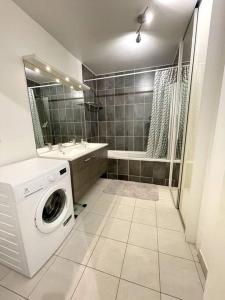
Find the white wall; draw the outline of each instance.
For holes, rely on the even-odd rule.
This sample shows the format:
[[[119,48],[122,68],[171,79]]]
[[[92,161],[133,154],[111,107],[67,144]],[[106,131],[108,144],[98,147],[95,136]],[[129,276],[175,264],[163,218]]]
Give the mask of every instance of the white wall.
[[[196,52],[196,59],[194,63],[194,68],[193,85],[191,97],[192,107],[190,111],[190,117],[191,121],[188,125],[188,132],[187,149],[189,154],[186,158],[188,167],[187,166],[184,179],[188,179],[184,182],[186,190],[185,197],[182,200],[182,205],[181,209],[182,213],[185,217],[186,232],[186,239],[191,242],[196,242],[197,232],[205,175],[207,171],[207,162],[211,149],[214,134],[220,96],[223,73],[223,69],[225,58],[225,37],[224,33],[225,23],[225,4],[224,0],[203,0],[200,8],[198,30]],[[201,239],[197,240],[198,247],[200,247]]]
[[[190,98],[188,121],[186,144],[185,150],[183,174],[181,190],[180,209],[181,214],[186,227],[188,233],[191,221],[188,215],[189,209],[192,209],[194,206],[194,199],[190,199],[191,191],[193,187],[193,174],[196,167],[196,160],[195,156],[197,139],[197,135],[199,124],[200,106],[201,106],[203,87],[203,83],[205,71],[208,43],[210,23],[211,21],[211,13],[213,0],[204,0],[201,5],[199,9],[197,29],[197,33],[195,50],[193,70],[191,91]],[[199,187],[201,186],[199,182]],[[200,177],[199,181],[201,181]]]
[[[35,146],[32,123],[27,93],[23,63],[21,57],[25,55],[35,54],[42,59],[63,72],[82,81],[82,63],[73,56],[58,42],[10,0],[0,0],[0,98],[0,165],[32,157],[36,155]]]
[[[202,227],[201,234],[201,250],[204,254],[204,257],[207,261],[208,271],[208,275],[205,288],[204,300],[219,300],[224,299],[225,291],[224,279],[225,261],[225,213],[225,133],[225,76],[224,74],[223,85],[223,89],[221,94],[220,103],[217,122],[212,150],[209,160],[208,167],[208,171],[206,176],[206,180],[203,193],[203,199],[202,204],[203,208],[200,221]]]

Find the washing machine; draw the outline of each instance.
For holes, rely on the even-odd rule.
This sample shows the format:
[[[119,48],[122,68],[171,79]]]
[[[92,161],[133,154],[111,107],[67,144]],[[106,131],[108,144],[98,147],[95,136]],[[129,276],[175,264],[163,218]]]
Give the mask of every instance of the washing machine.
[[[34,158],[6,166],[0,167],[0,263],[5,265],[29,277],[33,276],[46,262],[50,258],[65,239],[74,226],[73,202],[72,195],[69,165],[67,161],[41,158]]]

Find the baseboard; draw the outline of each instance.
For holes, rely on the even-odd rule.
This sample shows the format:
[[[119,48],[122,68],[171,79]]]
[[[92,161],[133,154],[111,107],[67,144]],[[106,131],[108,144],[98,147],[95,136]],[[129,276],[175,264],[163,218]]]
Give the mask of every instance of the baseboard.
[[[206,278],[207,278],[208,270],[206,263],[200,250],[198,248],[197,256],[199,260],[199,262],[201,266],[203,273],[205,277]]]

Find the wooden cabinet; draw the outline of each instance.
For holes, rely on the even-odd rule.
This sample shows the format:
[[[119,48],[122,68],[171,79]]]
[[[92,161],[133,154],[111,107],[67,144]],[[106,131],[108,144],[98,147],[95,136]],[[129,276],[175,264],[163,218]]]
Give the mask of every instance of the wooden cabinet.
[[[106,172],[108,159],[107,158],[107,146],[100,149],[92,152],[77,159],[73,161],[70,161],[71,177],[72,183],[73,197],[75,202],[79,201],[79,200],[97,180],[100,176]]]

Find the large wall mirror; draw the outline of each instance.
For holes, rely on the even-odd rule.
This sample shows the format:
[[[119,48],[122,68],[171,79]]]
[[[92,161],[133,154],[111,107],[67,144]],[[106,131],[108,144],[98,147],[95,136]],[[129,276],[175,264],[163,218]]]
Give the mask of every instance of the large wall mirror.
[[[85,117],[84,97],[83,91],[77,91],[59,82],[53,81],[51,76],[37,68],[29,68],[29,66],[25,65],[25,71],[30,105],[35,137],[36,148],[43,148],[45,145],[50,143],[54,145],[61,143],[65,143],[75,139],[77,143],[86,138]]]

